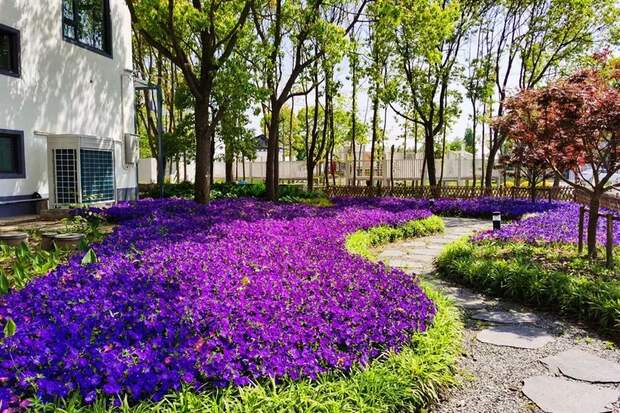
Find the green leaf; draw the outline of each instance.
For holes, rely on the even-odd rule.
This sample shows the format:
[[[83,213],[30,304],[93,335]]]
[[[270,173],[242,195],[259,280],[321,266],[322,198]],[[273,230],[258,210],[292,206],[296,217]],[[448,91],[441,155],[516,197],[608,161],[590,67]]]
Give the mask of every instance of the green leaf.
[[[14,335],[16,331],[16,325],[14,321],[10,318],[9,318],[4,328],[4,333],[5,339]]]
[[[86,265],[96,263],[97,261],[97,257],[95,253],[91,247],[86,253],[81,261],[82,265]]]
[[[5,294],[9,291],[10,285],[9,286],[9,281],[6,276],[3,272],[0,272],[0,294]]]

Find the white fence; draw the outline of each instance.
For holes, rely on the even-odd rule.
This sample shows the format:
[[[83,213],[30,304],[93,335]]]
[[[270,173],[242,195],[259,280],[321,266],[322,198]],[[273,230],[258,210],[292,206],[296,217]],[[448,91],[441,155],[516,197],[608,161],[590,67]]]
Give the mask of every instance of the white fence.
[[[451,159],[445,159],[443,166],[443,181],[455,181],[459,184],[474,178],[472,160],[460,157]],[[423,163],[422,159],[393,160],[393,181],[411,181],[420,180],[422,176]],[[238,161],[233,166],[233,175],[236,181],[243,180],[247,181],[264,180],[266,175],[266,162]],[[307,177],[305,161],[279,161],[279,175],[281,181],[305,181]],[[329,168],[331,180],[333,175],[339,183],[349,183],[353,178],[353,161],[337,161]],[[139,170],[139,182],[144,185],[157,182],[157,175],[156,162],[154,158],[140,159]],[[388,181],[392,178],[390,174],[390,160],[382,160],[375,162],[374,178],[377,181]],[[361,182],[368,180],[370,176],[370,161],[357,161],[356,166],[356,179]],[[192,182],[195,174],[195,166],[192,162],[186,167],[181,163],[179,167],[179,181],[183,181],[185,176]],[[219,161],[214,163],[214,178],[218,180],[225,179],[225,163]],[[166,164],[166,180],[177,182],[177,173],[176,164]],[[324,179],[324,163],[320,163],[315,169],[315,179]],[[483,175],[483,159],[476,159],[476,178]],[[442,175],[442,160],[437,158],[435,162],[437,179]],[[494,171],[494,179],[500,178],[500,171]],[[425,177],[429,176],[425,171]]]

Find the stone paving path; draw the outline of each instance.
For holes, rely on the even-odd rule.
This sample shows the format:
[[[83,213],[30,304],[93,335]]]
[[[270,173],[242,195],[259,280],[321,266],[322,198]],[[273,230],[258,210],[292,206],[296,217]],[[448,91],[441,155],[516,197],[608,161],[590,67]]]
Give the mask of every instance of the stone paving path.
[[[491,228],[490,221],[459,218],[444,218],[447,230],[443,234],[390,244],[377,251],[378,258],[386,264],[421,276],[452,298],[463,311],[465,327],[463,354],[459,362],[461,386],[451,389],[434,411],[443,413],[538,412],[620,413],[620,389],[620,350],[611,343],[598,337],[584,327],[561,319],[551,314],[539,312],[502,300],[493,299],[458,285],[439,279],[433,275],[433,260],[447,244],[477,231]]]

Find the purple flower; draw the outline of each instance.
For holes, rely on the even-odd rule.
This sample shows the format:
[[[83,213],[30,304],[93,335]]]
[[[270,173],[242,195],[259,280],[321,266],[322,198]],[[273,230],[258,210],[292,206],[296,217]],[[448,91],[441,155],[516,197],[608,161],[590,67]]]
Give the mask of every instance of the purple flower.
[[[504,226],[498,231],[489,231],[481,233],[473,239],[477,240],[487,240],[520,241],[532,243],[570,243],[577,244],[578,238],[579,204],[566,202],[559,204],[560,208],[554,208],[531,217],[526,218]],[[603,245],[606,241],[606,224],[604,218],[599,218],[597,233],[597,241]],[[620,222],[614,221],[613,227],[615,245],[620,243]],[[587,213],[584,221],[584,232],[588,224]],[[602,209],[601,213],[611,212]]]
[[[331,369],[348,369],[357,363],[366,363],[388,350],[397,350],[409,341],[412,333],[425,330],[432,321],[436,309],[420,288],[416,278],[349,254],[343,244],[348,233],[382,224],[394,225],[430,216],[430,210],[402,201],[347,203],[327,208],[269,203],[255,200],[222,200],[205,207],[186,200],[168,199],[117,205],[99,213],[120,224],[102,243],[92,246],[100,262],[83,267],[78,255],[46,276],[33,280],[25,289],[0,297],[0,319],[13,318],[17,325],[16,335],[0,340],[0,403],[13,405],[36,392],[46,401],[78,390],[89,404],[99,390],[108,396],[126,392],[132,400],[159,398],[185,383],[196,386],[244,385],[259,378],[312,378]]]

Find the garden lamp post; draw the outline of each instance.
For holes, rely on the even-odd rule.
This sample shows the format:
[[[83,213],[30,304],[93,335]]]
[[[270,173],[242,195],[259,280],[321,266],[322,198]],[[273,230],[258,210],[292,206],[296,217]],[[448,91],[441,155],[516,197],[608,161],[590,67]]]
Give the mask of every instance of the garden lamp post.
[[[500,212],[497,211],[492,213],[493,230],[500,230],[501,228],[501,212]]]

